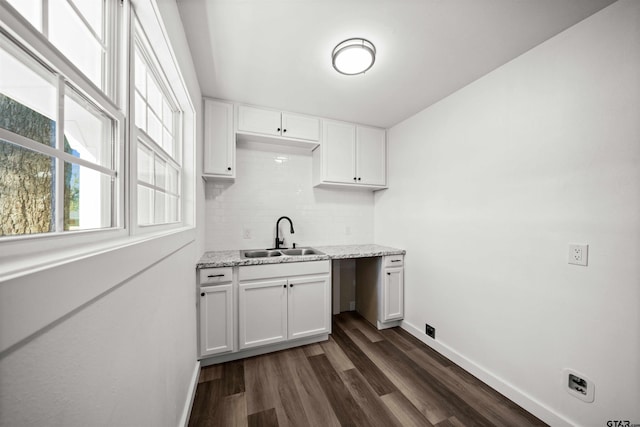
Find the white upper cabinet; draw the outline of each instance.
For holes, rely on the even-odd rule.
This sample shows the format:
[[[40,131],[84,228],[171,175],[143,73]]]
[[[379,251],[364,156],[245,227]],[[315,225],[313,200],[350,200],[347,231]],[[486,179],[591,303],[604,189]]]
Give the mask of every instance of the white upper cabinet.
[[[282,135],[287,137],[315,141],[320,141],[320,121],[318,118],[312,117],[289,113],[282,113]]]
[[[342,122],[323,120],[322,144],[313,151],[314,161],[314,186],[344,186],[373,189],[386,188],[386,134],[384,129],[362,126]]]
[[[277,136],[281,136],[281,113],[277,111],[244,106],[238,106],[238,132],[249,132]]]
[[[204,154],[203,175],[207,178],[235,178],[235,152],[236,148],[233,124],[233,104],[216,100],[204,98]]]
[[[240,133],[247,133],[290,139],[303,140],[315,142],[320,142],[320,119],[313,117],[271,110],[240,105],[238,108],[238,126],[237,131]]]
[[[359,184],[382,186],[386,185],[386,139],[385,130],[371,127],[358,126],[356,132],[356,171]]]
[[[322,152],[323,164],[324,180],[341,183],[355,183],[357,180],[355,169],[356,159],[356,126],[348,123],[329,121],[325,121],[323,128],[324,140],[321,148]]]

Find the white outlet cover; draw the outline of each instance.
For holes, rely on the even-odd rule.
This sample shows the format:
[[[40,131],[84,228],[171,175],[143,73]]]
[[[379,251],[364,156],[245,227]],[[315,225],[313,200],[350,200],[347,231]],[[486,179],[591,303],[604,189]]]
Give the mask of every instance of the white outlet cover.
[[[595,383],[589,378],[582,374],[575,371],[567,368],[562,371],[562,385],[565,390],[571,395],[585,402],[590,403],[594,402],[595,398]],[[580,378],[586,382],[585,393],[580,393],[573,389],[569,385],[569,376],[570,374]]]
[[[242,238],[245,239],[251,239],[252,237],[252,232],[250,228],[243,228],[242,231]]]
[[[588,245],[578,244],[569,244],[568,259],[568,263],[571,264],[583,266],[588,266]]]

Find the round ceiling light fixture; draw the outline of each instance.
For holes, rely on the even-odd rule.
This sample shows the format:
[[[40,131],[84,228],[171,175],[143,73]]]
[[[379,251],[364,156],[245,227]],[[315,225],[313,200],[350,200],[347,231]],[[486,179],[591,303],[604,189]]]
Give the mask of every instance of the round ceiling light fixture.
[[[339,43],[334,49],[332,53],[332,62],[333,66],[339,73],[347,75],[355,75],[364,73],[372,67],[375,61],[376,51],[375,46],[368,40],[361,38],[351,38]]]

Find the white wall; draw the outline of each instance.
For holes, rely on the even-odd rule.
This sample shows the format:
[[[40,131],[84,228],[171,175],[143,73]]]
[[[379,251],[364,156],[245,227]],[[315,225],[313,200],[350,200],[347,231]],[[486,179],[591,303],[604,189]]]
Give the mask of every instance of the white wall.
[[[83,426],[103,425],[120,426],[175,426],[180,423],[196,361],[194,269],[194,244],[192,243],[177,252],[132,276],[111,290],[47,327],[0,358],[0,426]],[[86,271],[73,272],[73,264],[67,267],[68,281],[73,282]],[[120,266],[105,263],[104,270],[93,274],[109,275],[109,271]],[[28,297],[36,304],[43,304],[35,294]],[[28,277],[22,280],[26,288],[32,287]],[[54,288],[58,283],[47,283]],[[81,287],[83,282],[74,282]]]
[[[390,189],[376,194],[375,213],[375,242],[406,248],[406,328],[423,338],[426,321],[437,328],[437,341],[425,340],[552,424],[603,426],[611,419],[640,422],[640,160],[640,1],[621,0],[400,124],[390,129]],[[561,371],[571,367],[595,381],[595,403],[585,403],[569,395],[562,386]],[[567,265],[568,243],[589,243],[589,267]]]
[[[261,143],[238,143],[236,165],[237,177],[234,183],[210,182],[206,184],[206,250],[265,248],[274,246],[276,220],[282,216],[289,216],[293,221],[295,233],[291,236],[287,220],[280,222],[280,229],[285,238],[285,245],[290,246],[294,242],[301,246],[366,243],[373,242],[373,193],[366,191],[317,189],[312,187],[312,157],[310,152]],[[249,231],[251,238],[243,239],[244,229]]]

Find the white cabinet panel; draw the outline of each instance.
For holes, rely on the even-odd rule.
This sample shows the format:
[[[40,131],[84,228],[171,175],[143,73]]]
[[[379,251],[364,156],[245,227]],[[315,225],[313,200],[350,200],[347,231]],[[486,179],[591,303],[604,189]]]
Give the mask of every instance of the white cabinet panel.
[[[234,351],[233,326],[233,292],[231,284],[201,287],[200,298],[200,353],[202,356]]]
[[[289,139],[295,139],[306,140],[316,142],[320,141],[320,119],[314,117],[246,106],[238,106],[238,132],[280,137],[284,140]]]
[[[287,281],[285,279],[248,283],[241,283],[239,287],[239,345],[241,349],[276,343],[287,339]]]
[[[231,282],[233,277],[233,267],[223,267],[221,268],[207,268],[199,270],[199,281],[200,285],[220,283]]]
[[[277,136],[281,136],[281,113],[276,111],[245,106],[238,106],[238,132],[249,132]]]
[[[318,118],[288,113],[282,113],[282,136],[313,141],[320,141],[320,121]]]
[[[233,104],[211,99],[204,98],[204,158],[203,173],[207,175],[231,178],[235,177],[235,141],[233,127]]]
[[[331,319],[330,294],[331,288],[329,276],[319,276],[317,277],[307,277],[295,279],[289,279],[288,324],[288,335],[289,339],[293,339],[330,332]]]
[[[356,182],[355,164],[355,155],[356,127],[352,124],[330,121],[324,121],[323,126],[323,142],[321,146],[324,174],[324,180],[342,183],[352,183]]]
[[[383,308],[382,319],[383,322],[401,319],[404,317],[404,282],[403,277],[404,269],[402,266],[397,268],[386,268],[383,280],[383,293],[382,310]]]
[[[386,131],[382,129],[356,125],[348,123],[325,120],[323,124],[322,143],[313,153],[313,159],[314,171],[313,178],[315,186],[347,186],[355,188],[362,188],[377,189],[386,187]]]
[[[378,185],[383,186],[386,184],[386,138],[384,130],[375,128],[358,126],[356,140],[356,167],[358,183],[361,184]]]

